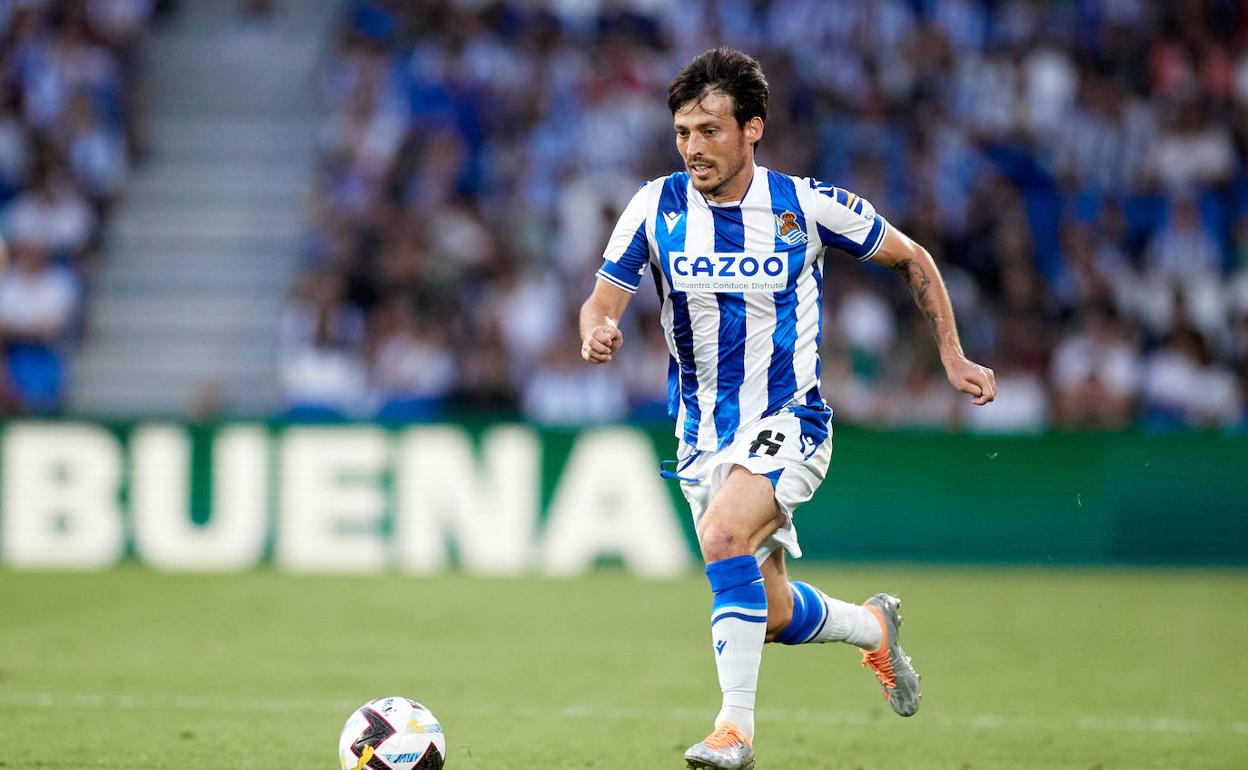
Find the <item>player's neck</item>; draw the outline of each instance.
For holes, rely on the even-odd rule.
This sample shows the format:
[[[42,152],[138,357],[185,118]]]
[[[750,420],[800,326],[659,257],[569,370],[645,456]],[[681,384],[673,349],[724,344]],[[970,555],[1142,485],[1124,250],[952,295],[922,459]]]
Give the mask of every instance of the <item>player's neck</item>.
[[[742,201],[748,192],[754,177],[755,165],[751,156],[740,170],[728,183],[712,193],[702,195],[708,202],[719,204],[734,203]]]

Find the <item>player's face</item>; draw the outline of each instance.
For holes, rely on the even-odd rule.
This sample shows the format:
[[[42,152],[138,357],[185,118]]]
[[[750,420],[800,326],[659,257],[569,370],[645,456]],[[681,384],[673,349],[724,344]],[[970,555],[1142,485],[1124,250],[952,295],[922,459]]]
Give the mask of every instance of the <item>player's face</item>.
[[[753,165],[753,144],[761,138],[763,122],[759,117],[752,118],[743,126],[739,126],[733,114],[733,99],[720,92],[713,92],[699,101],[692,101],[680,109],[673,118],[677,147],[685,163],[694,187],[710,200],[719,201],[741,200],[748,187]]]

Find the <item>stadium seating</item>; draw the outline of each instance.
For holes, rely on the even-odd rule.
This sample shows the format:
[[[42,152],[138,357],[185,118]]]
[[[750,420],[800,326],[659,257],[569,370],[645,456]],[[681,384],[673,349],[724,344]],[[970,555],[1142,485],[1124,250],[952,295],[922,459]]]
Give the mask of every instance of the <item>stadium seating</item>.
[[[521,410],[540,423],[654,416],[662,399],[665,352],[653,327],[654,299],[639,294],[626,321],[625,363],[600,384],[566,358],[576,344],[572,312],[584,296],[613,218],[639,182],[668,172],[676,163],[663,96],[668,78],[695,52],[722,42],[757,54],[771,78],[771,114],[760,150],[763,164],[853,188],[932,251],[946,272],[969,353],[995,367],[1002,385],[998,403],[972,414],[949,393],[904,289],[889,275],[830,259],[824,377],[842,418],[869,424],[998,431],[1181,426],[1233,429],[1248,426],[1248,186],[1241,117],[1248,108],[1248,55],[1238,31],[1248,20],[1231,4],[1190,5],[881,2],[697,4],[676,16],[642,3],[413,5],[363,0],[348,3],[326,72],[323,167],[305,260],[308,270],[331,274],[339,289],[329,313],[363,319],[364,332],[336,348],[342,411],[357,414],[416,400],[415,418],[484,406]],[[537,381],[605,393],[590,409],[525,393]],[[416,350],[438,362],[436,378],[389,360]],[[394,342],[395,307],[405,316],[404,344]]]
[[[158,4],[148,0],[97,2],[46,0],[42,2],[6,3],[0,10],[0,230],[13,252],[13,267],[0,280],[0,338],[3,342],[4,373],[0,377],[0,410],[7,413],[51,413],[61,408],[65,392],[65,368],[80,335],[85,287],[97,266],[104,224],[123,191],[129,166],[144,155],[143,115],[136,92],[140,69],[140,49]]]

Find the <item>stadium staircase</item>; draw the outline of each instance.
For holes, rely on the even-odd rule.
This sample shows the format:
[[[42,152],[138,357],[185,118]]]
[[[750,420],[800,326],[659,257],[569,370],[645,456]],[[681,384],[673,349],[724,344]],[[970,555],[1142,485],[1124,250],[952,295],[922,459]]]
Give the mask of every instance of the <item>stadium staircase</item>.
[[[271,409],[275,398],[274,373],[278,311],[293,281],[315,162],[315,141],[321,112],[316,68],[331,40],[330,27],[340,3],[323,0],[282,0],[269,34],[244,30],[233,14],[236,2],[181,2],[178,14],[149,41],[144,88],[152,156],[131,175],[124,203],[114,215],[105,242],[106,258],[88,293],[85,342],[70,365],[69,404],[71,412],[110,416],[184,415],[216,393],[232,413],[261,414]]]

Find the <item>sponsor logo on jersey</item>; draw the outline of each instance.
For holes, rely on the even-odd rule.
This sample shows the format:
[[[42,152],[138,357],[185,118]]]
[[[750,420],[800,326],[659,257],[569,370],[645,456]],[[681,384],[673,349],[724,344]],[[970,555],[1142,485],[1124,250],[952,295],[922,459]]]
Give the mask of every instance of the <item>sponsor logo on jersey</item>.
[[[682,211],[668,211],[663,213],[663,217],[666,224],[668,234],[670,235],[673,231],[675,227],[686,213]]]
[[[788,245],[796,245],[800,243],[807,243],[809,239],[798,223],[796,214],[787,210],[775,216],[776,233],[778,238]]]
[[[683,252],[673,252],[670,258],[670,270],[673,289],[688,292],[775,292],[784,290],[788,283],[786,255],[774,253],[733,253],[691,254]]]

